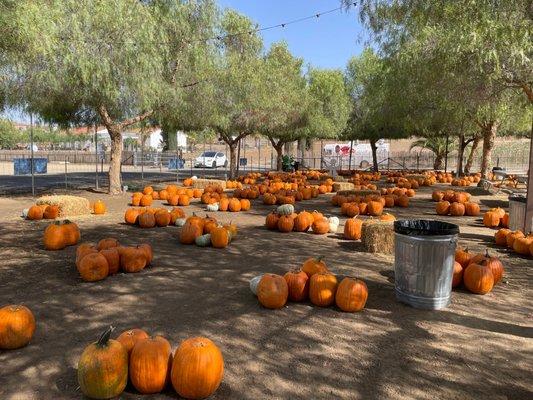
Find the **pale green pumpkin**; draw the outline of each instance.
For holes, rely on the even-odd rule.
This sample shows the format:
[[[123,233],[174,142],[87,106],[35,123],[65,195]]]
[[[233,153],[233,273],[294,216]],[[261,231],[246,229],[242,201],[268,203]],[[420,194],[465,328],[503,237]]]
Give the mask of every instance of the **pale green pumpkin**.
[[[206,234],[204,235],[198,236],[195,240],[195,244],[200,247],[207,247],[211,245],[211,236],[210,234]]]
[[[283,204],[285,205],[280,205],[277,209],[277,213],[281,215],[290,215],[294,213],[294,206],[291,204]]]

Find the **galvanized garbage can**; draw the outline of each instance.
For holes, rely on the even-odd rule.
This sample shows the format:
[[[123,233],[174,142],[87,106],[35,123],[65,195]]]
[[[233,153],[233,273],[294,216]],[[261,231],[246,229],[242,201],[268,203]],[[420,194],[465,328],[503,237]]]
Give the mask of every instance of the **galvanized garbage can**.
[[[509,196],[509,228],[514,231],[517,230],[524,230],[524,224],[526,213],[526,197],[517,195]],[[529,228],[527,226],[525,230],[527,233]],[[529,231],[531,231],[531,225]]]
[[[453,269],[459,229],[457,225],[438,221],[422,220],[400,220],[394,222],[395,238],[395,289],[397,299],[416,308],[427,309],[440,309],[449,305],[451,297]]]

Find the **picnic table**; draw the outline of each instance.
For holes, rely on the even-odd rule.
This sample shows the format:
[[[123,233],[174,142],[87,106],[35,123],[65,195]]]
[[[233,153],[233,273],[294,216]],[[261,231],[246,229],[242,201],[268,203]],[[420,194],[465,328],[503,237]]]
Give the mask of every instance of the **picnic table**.
[[[528,175],[521,173],[509,173],[504,170],[493,170],[493,176],[494,180],[498,181],[498,185],[501,186],[506,183],[510,184],[516,189],[520,183],[527,184]]]

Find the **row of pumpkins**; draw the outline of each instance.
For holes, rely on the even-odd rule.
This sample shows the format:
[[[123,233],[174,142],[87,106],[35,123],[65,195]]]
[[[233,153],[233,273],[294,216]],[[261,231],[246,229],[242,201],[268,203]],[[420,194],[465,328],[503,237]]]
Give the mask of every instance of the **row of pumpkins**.
[[[85,348],[78,362],[78,380],[79,386],[84,395],[92,399],[109,399],[119,396],[125,389],[129,380],[135,389],[143,394],[152,394],[161,392],[170,384],[179,395],[186,399],[204,399],[215,392],[223,379],[224,367],[223,355],[214,342],[204,337],[196,337],[184,340],[172,355],[170,342],[161,336],[150,337],[144,330],[134,329],[123,332],[115,340],[110,338],[113,331],[112,326],[102,334],[98,340]],[[0,349],[11,350],[24,347],[32,340],[36,327],[36,320],[30,309],[22,305],[8,305],[0,308]]]
[[[520,230],[512,231],[507,228],[502,228],[497,231],[494,236],[496,245],[500,246],[504,246],[512,250],[518,254],[526,256],[533,256],[533,233],[526,235]]]
[[[75,265],[82,279],[88,282],[93,282],[102,280],[121,271],[128,273],[134,273],[142,270],[151,264],[153,257],[153,251],[150,244],[145,243],[135,246],[121,246],[118,240],[114,238],[106,238],[99,241],[96,246],[89,243],[82,243],[77,247]]]
[[[250,200],[246,199],[240,199],[233,197],[229,197],[225,194],[212,193],[214,194],[204,194],[202,197],[202,202],[207,205],[206,207],[208,211],[237,212],[250,210],[251,206]]]
[[[41,204],[33,205],[27,209],[23,210],[22,217],[28,220],[54,219],[58,218],[60,213],[60,209],[58,205]],[[97,215],[101,215],[106,213],[106,207],[105,203],[101,200],[96,200],[91,206],[93,213]]]
[[[456,250],[453,276],[452,287],[456,287],[463,284],[468,291],[477,294],[485,294],[490,292],[496,284],[502,280],[504,272],[504,267],[500,260],[496,257],[489,255],[487,250],[485,254],[473,254],[468,252],[468,249],[460,248]]]
[[[200,247],[204,247],[211,246],[215,248],[224,248],[228,246],[231,241],[235,239],[238,231],[237,226],[231,223],[222,225],[217,222],[216,218],[206,215],[204,218],[197,216],[193,213],[193,215],[184,220],[180,220],[183,224],[179,236],[180,243],[188,245],[195,244]]]
[[[154,191],[151,186],[144,188],[143,192],[134,192],[131,197],[131,206],[137,206],[148,207],[152,205],[154,200],[165,200],[169,206],[188,206],[192,198],[200,198],[203,192],[199,189],[190,189],[178,188],[174,191],[170,192],[166,189],[161,190],[160,192]]]
[[[327,307],[335,304],[344,312],[354,312],[362,310],[365,306],[368,296],[368,290],[364,281],[346,276],[339,284],[336,276],[329,271],[322,258],[310,258],[304,262],[301,268],[288,272],[283,276],[275,274],[266,274],[255,277],[250,282],[250,289],[257,297],[260,304],[269,309],[278,309],[284,307],[288,300],[298,302],[309,300],[313,304],[320,307]]]
[[[432,200],[436,202],[435,210],[438,215],[447,216],[445,215],[458,216],[477,216],[481,213],[479,204],[470,201],[471,196],[468,192],[449,190],[444,191],[436,190],[432,192]]]
[[[404,195],[400,196],[390,195],[383,196],[377,195],[369,195],[364,197],[358,196],[352,196],[348,199],[343,198],[341,199],[337,199],[336,203],[340,205],[341,209],[341,214],[349,217],[353,217],[359,215],[379,216],[383,215],[384,207],[390,208],[395,206],[402,207],[408,207],[409,203],[409,198]]]
[[[143,228],[165,227],[169,225],[175,225],[177,220],[181,218],[185,218],[185,213],[180,207],[174,207],[173,209],[169,210],[165,208],[159,208],[143,207],[141,208],[131,207],[126,209],[124,216],[125,223],[129,225],[136,225]]]
[[[323,214],[315,210],[314,212],[302,211],[296,214],[294,207],[290,204],[285,204],[278,207],[266,216],[265,223],[266,228],[270,230],[277,230],[284,233],[295,231],[298,232],[305,232],[309,230],[316,234],[336,233],[340,222],[337,217],[326,218]]]

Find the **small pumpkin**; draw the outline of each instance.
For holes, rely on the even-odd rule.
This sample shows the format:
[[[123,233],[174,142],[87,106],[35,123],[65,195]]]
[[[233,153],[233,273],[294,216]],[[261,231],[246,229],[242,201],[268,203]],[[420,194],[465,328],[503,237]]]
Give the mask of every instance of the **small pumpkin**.
[[[265,226],[270,230],[274,230],[278,228],[278,223],[280,216],[276,212],[272,212],[268,214],[265,221]]]
[[[466,268],[470,262],[472,258],[472,254],[468,252],[468,248],[462,249],[463,248],[458,248],[455,253],[455,261],[456,261],[464,268]]]
[[[165,227],[169,225],[171,221],[171,214],[166,210],[159,210],[154,214],[155,222],[156,226],[161,227]]]
[[[357,240],[361,239],[362,233],[362,228],[363,222],[362,220],[355,217],[349,219],[345,222],[344,229],[344,238],[351,240]]]
[[[175,226],[182,227],[186,224],[186,218],[177,218],[175,221]]]
[[[332,305],[335,301],[335,297],[338,283],[336,278],[334,274],[328,273],[317,273],[310,276],[309,293],[309,297],[312,304],[322,307],[326,307]]]
[[[32,220],[39,220],[43,219],[43,209],[37,205],[34,205],[29,208],[29,210],[28,208],[27,219]]]
[[[316,234],[327,234],[329,231],[329,223],[327,219],[323,217],[322,218],[316,219],[314,221],[311,226],[312,232]]]
[[[363,280],[347,277],[345,277],[338,286],[335,296],[335,301],[337,305],[342,311],[349,312],[354,312],[362,310],[365,306],[368,296],[368,289],[366,284]]]
[[[329,232],[332,233],[337,233],[338,227],[340,223],[340,221],[338,217],[334,216],[328,218],[329,228]]]
[[[78,380],[81,391],[89,398],[98,399],[109,399],[119,396],[125,389],[128,379],[128,354],[123,345],[119,342],[110,338],[113,328],[111,327],[101,335],[98,341],[86,347],[82,354],[78,363]]]
[[[278,220],[277,223],[278,230],[285,233],[290,232],[293,230],[294,226],[294,220],[291,215],[281,215]]]
[[[128,353],[129,356],[133,348],[138,341],[149,338],[149,336],[143,329],[133,328],[135,329],[128,330],[123,332],[118,336],[116,340],[122,344]]]
[[[129,374],[130,380],[135,388],[142,394],[151,394],[161,392],[165,387],[169,373],[171,354],[171,345],[166,339],[160,336],[153,338],[148,338],[137,341],[132,350],[129,359]]]
[[[59,206],[55,205],[48,205],[45,209],[43,213],[43,218],[46,219],[54,219],[58,218],[59,214]]]
[[[135,208],[132,207],[127,209],[124,216],[124,219],[127,224],[133,225],[137,223],[138,221],[139,213],[140,215],[139,209]]]
[[[228,206],[228,210],[231,212],[237,212],[241,211],[241,207],[242,208],[240,200],[236,198],[231,198],[229,201]]]
[[[155,215],[150,212],[145,212],[140,215],[139,214],[138,222],[140,227],[143,228],[152,228],[156,226],[156,222]]]
[[[465,212],[465,207],[463,203],[457,202],[453,202],[450,207],[450,214],[453,216],[464,216]]]
[[[300,270],[295,270],[287,272],[284,276],[288,286],[288,294],[289,300],[298,302],[300,301],[304,301],[308,298],[309,288],[309,278],[305,272]]]
[[[257,296],[257,287],[260,281],[263,276],[263,274],[256,276],[250,280],[249,284],[251,292],[255,295]]]
[[[172,362],[171,375],[171,382],[174,388],[179,395],[187,399],[203,399],[208,397],[216,391],[222,381],[224,370],[224,362],[222,354],[220,350],[210,339],[200,337],[185,340],[180,345],[174,355]]]
[[[212,212],[220,210],[219,209],[219,203],[211,203],[213,204],[208,204],[206,207],[207,210]]]
[[[54,222],[47,226],[44,232],[43,239],[44,246],[46,250],[59,250],[63,249],[67,246],[63,228],[59,222]]]
[[[147,263],[145,252],[141,249],[134,247],[120,247],[119,250],[121,267],[124,272],[131,273],[139,272],[146,267]]]
[[[483,218],[483,222],[484,226],[491,228],[494,228],[499,226],[501,217],[499,212],[497,211],[493,211],[489,210],[484,214]]]
[[[200,247],[206,247],[211,245],[211,234],[207,233],[209,234],[206,234],[196,237],[195,242],[196,245]]]
[[[191,244],[195,243],[195,239],[203,234],[203,224],[201,225],[194,223],[187,222],[182,228],[180,233],[179,238],[180,243],[185,244]]]
[[[118,240],[115,238],[104,238],[99,241],[96,247],[97,250],[99,251],[110,248],[117,247],[120,245]]]
[[[291,215],[295,212],[294,207],[292,204],[284,204],[277,207],[277,214],[282,215]]]
[[[522,231],[518,230],[514,231],[513,231],[507,234],[506,239],[507,247],[509,248],[513,248],[514,242],[516,239],[525,237],[524,233]]]
[[[454,262],[453,268],[452,287],[454,288],[458,286],[462,283],[463,275],[463,268],[459,262],[455,261]]]
[[[257,296],[260,303],[265,307],[271,309],[277,309],[281,308],[286,304],[288,297],[288,286],[286,281],[282,276],[274,274],[264,274],[261,279],[257,287]]]
[[[32,339],[36,326],[35,319],[32,312],[26,307],[22,305],[8,305],[0,308],[0,349],[17,349],[26,346]]]
[[[305,261],[302,266],[301,270],[306,273],[309,277],[317,273],[327,273],[329,272],[325,263],[322,256],[321,256],[317,258],[310,258]]]
[[[79,241],[81,237],[80,229],[77,224],[68,220],[64,220],[61,224],[61,227],[63,231],[63,235],[66,246],[76,245]]]
[[[507,236],[511,231],[512,230],[505,228],[503,228],[498,230],[495,234],[495,243],[499,246],[507,246]]]
[[[94,202],[93,207],[93,213],[97,215],[101,215],[106,213],[106,207],[105,203],[101,200],[98,200]]]

